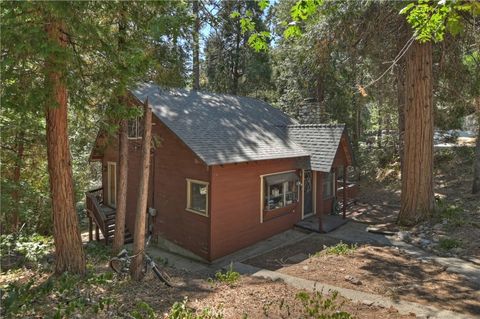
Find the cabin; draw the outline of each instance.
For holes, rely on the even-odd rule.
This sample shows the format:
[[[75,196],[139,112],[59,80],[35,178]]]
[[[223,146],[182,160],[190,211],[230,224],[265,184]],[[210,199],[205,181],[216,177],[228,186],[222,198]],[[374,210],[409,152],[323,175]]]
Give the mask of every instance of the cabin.
[[[267,103],[252,98],[177,89],[165,89],[153,84],[143,84],[130,92],[130,104],[140,106],[147,102],[153,111],[152,132],[155,147],[151,151],[148,209],[148,226],[158,244],[205,261],[210,262],[296,226],[322,232],[326,220],[343,206],[343,219],[346,206],[355,198],[356,186],[347,182],[345,173],[354,160],[345,125],[301,124]],[[97,239],[101,231],[107,242],[112,239],[117,196],[118,152],[117,137],[99,134],[89,160],[101,162],[102,168],[102,187],[87,194],[87,211],[91,222],[90,237],[95,226]],[[129,145],[126,230],[130,239],[134,226],[141,156],[142,119],[129,121],[128,129]]]

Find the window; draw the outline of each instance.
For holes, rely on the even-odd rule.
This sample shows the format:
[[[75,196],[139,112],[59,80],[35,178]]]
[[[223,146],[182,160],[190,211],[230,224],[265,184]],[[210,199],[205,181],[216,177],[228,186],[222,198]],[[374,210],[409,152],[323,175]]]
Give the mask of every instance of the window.
[[[334,185],[335,179],[335,174],[334,172],[330,172],[323,176],[325,176],[325,177],[323,181],[323,198],[329,198],[333,196]]]
[[[128,123],[128,138],[133,139],[138,139],[142,138],[143,132],[143,123],[142,118],[138,117],[137,118],[129,120]]]
[[[264,210],[272,210],[290,205],[298,202],[299,194],[299,179],[297,174],[293,172],[287,173],[264,176]]]
[[[208,183],[206,182],[188,179],[187,180],[187,210],[196,213],[203,215],[208,216]]]

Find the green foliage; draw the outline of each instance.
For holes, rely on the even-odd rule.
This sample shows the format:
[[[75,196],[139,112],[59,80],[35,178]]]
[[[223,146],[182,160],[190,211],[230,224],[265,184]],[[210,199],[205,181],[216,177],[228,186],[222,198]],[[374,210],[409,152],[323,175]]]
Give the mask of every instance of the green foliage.
[[[138,319],[153,319],[157,318],[157,317],[154,310],[153,309],[148,303],[144,302],[140,302],[136,305],[135,309],[130,312],[130,314],[133,318]]]
[[[301,292],[296,295],[296,299],[300,301],[303,307],[303,315],[307,317],[304,318],[313,318],[336,319],[349,319],[354,317],[346,311],[339,311],[344,302],[339,303],[337,299],[338,297],[338,292],[336,291],[331,292],[331,296],[326,297],[320,292],[316,291],[314,293],[310,294],[306,292]]]
[[[233,264],[229,264],[231,265],[224,271],[217,271],[215,274],[215,280],[222,283],[232,286],[240,279],[240,274],[237,272],[233,270]]]
[[[461,241],[455,239],[449,238],[441,238],[439,241],[438,246],[440,249],[448,251],[449,250],[459,247],[463,246],[462,245]]]
[[[222,319],[223,315],[219,312],[216,312],[209,308],[206,308],[199,312],[187,306],[188,300],[185,296],[185,299],[181,302],[175,302],[170,309],[167,318],[170,319]]]
[[[474,17],[480,15],[480,3],[473,1],[440,1],[435,4],[428,0],[418,0],[420,1],[410,3],[401,10],[400,14],[407,15],[407,20],[416,32],[416,39],[422,42],[431,41],[439,42],[444,40],[447,31],[454,35],[456,35],[463,32],[466,24],[465,17],[469,15]]]
[[[326,254],[341,255],[345,255],[353,253],[358,248],[358,244],[353,244],[349,245],[341,241],[341,242],[333,246],[328,247],[324,250]]]
[[[44,236],[36,234],[28,235],[21,234],[17,235],[13,234],[5,235],[0,235],[0,253],[3,260],[7,261],[10,255],[16,257],[20,254],[24,259],[21,264],[16,265],[17,267],[22,266],[24,261],[30,262],[36,265],[45,257],[53,252],[53,239],[48,236]]]
[[[252,47],[259,45],[265,50],[268,46],[269,33],[258,2],[249,0],[219,1],[219,13],[217,17],[217,25],[216,32],[210,34],[205,44],[205,63],[204,70],[206,77],[206,88],[214,92],[257,97],[263,97],[259,95],[271,89],[271,68],[269,62],[269,55],[265,52],[256,52]],[[255,40],[263,38],[263,42]]]
[[[95,241],[89,241],[85,247],[86,254],[88,258],[97,263],[106,261],[110,259],[112,253],[110,247],[106,246],[104,243]]]
[[[469,222],[465,219],[465,215],[463,213],[463,209],[455,204],[448,203],[444,200],[439,200],[436,204],[435,214],[435,218],[437,222],[441,222],[446,221],[447,223],[444,228],[451,229],[463,226]]]
[[[85,317],[92,317],[109,311],[111,305],[115,304],[115,300],[108,296],[104,297],[92,298],[91,290],[99,289],[97,288],[111,284],[112,272],[98,274],[90,274],[85,278],[65,273],[58,277],[53,276],[44,281],[39,283],[32,279],[26,283],[12,283],[1,288],[2,314],[6,317],[36,317],[36,312],[38,308],[47,303],[54,308],[53,318],[69,318],[76,314]]]

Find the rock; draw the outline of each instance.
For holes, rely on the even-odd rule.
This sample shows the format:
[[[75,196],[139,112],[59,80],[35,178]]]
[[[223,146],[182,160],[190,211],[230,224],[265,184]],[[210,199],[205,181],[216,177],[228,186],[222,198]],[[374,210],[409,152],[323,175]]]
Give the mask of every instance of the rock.
[[[399,231],[397,234],[397,238],[402,241],[404,241],[410,239],[410,233],[407,231]]]
[[[362,301],[361,303],[368,306],[372,306],[374,303],[374,301],[368,300],[362,300]]]
[[[307,266],[303,266],[302,268],[303,270],[307,270],[310,268]]]
[[[448,223],[448,219],[443,219],[442,222],[443,225],[447,225]]]
[[[339,271],[341,272],[343,272],[347,269],[343,268],[340,268]]]
[[[431,241],[427,239],[423,238],[419,240],[421,241],[419,242],[422,247],[425,247],[431,244]]]
[[[350,275],[347,275],[343,278],[347,281],[355,285],[362,285],[362,283],[359,279],[355,277]]]
[[[301,253],[294,255],[290,257],[287,259],[289,262],[296,263],[302,262],[302,261],[307,259],[308,257],[309,256],[304,253]]]
[[[443,224],[441,223],[437,223],[439,224],[435,224],[433,227],[434,230],[439,231],[437,230],[442,230],[443,228]]]

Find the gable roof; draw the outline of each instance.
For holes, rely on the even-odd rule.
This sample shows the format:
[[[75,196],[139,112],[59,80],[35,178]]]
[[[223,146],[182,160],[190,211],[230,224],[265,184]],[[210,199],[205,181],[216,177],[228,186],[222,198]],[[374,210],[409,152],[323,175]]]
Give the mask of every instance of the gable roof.
[[[324,172],[330,172],[336,153],[341,141],[342,136],[345,131],[345,125],[343,124],[334,125],[326,124],[305,124],[301,125],[292,125],[288,126],[288,134],[290,138],[310,153],[310,165],[312,170]]]
[[[208,165],[213,165],[282,158],[303,157],[308,157],[309,165],[311,169],[323,172],[330,171],[343,135],[347,138],[348,152],[353,156],[344,124],[333,125],[327,124],[300,124],[279,110],[264,102],[253,98],[178,89],[164,89],[154,84],[146,83],[140,85],[130,92],[143,104],[147,100],[154,114],[201,159]]]
[[[185,90],[186,89],[165,89],[153,84],[142,84],[137,88],[131,91],[134,96],[143,103],[147,100],[154,114],[189,147],[192,151],[208,165],[222,164],[271,159],[309,156],[309,152],[289,138],[288,133],[284,128],[298,123],[279,110],[262,101],[252,98]]]

